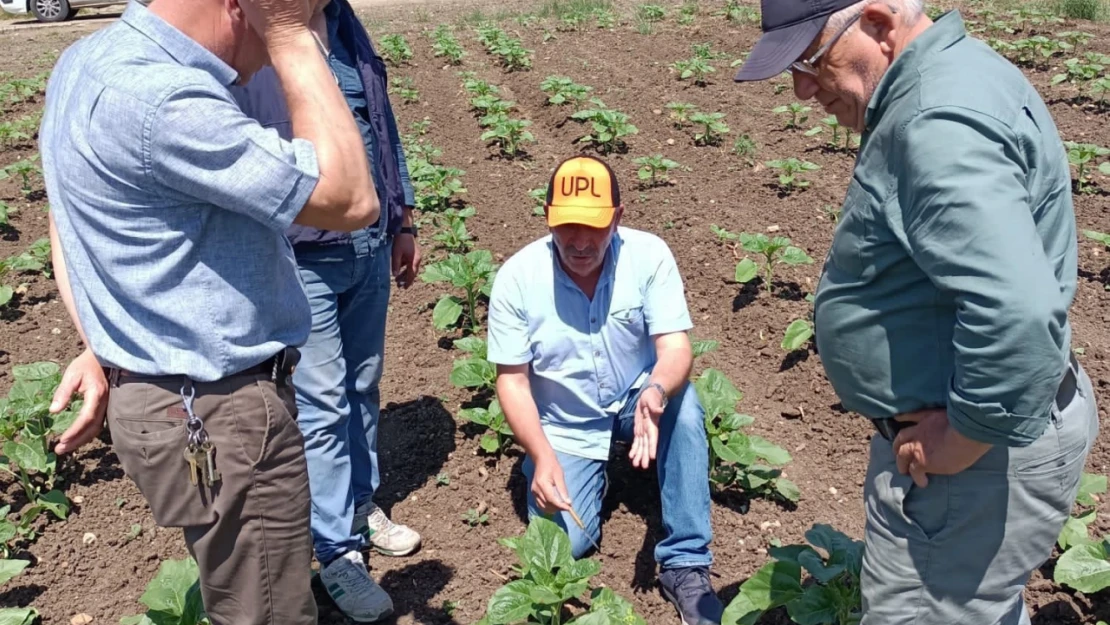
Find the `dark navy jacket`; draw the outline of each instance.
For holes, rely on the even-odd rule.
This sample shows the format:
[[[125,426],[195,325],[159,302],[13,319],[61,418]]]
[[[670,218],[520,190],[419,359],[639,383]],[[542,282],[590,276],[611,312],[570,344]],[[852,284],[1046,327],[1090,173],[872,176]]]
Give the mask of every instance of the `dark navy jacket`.
[[[328,60],[343,88],[346,79],[356,79],[361,82],[361,93],[345,93],[364,138],[387,234],[394,235],[400,229],[404,207],[414,206],[415,200],[395,119],[388,96],[388,78],[385,63],[374,49],[369,35],[346,0],[332,0],[325,11],[332,40],[328,42],[332,52]],[[253,76],[247,85],[230,88],[245,114],[257,120],[264,126],[276,129],[285,139],[293,138],[290,117],[275,72],[269,66]],[[324,230],[295,224],[286,232],[295,249],[349,243],[351,239],[350,233]],[[379,222],[368,229],[377,229]]]

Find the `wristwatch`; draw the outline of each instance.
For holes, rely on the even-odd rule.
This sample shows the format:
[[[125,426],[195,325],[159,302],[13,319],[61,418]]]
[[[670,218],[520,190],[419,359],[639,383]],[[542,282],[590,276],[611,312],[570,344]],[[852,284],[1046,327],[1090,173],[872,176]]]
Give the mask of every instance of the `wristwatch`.
[[[415,226],[411,226],[405,227],[404,226],[399,229],[399,234],[407,234],[412,235],[415,239],[418,235],[418,231]]]
[[[662,407],[665,409],[668,403],[669,399],[664,387],[660,384],[656,382],[652,382],[646,385],[645,389],[653,387],[657,389],[661,395],[662,403]]]

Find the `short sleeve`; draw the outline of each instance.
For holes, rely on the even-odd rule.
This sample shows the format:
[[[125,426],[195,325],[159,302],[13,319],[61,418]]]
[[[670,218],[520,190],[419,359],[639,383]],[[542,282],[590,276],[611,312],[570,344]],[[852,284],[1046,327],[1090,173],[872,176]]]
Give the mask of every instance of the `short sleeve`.
[[[286,141],[275,130],[267,129],[243,113],[229,96],[215,92],[199,84],[176,90],[163,100],[153,116],[149,132],[148,168],[155,182],[186,196],[250,217],[274,230],[283,232],[291,225],[310,197],[320,176],[314,145],[301,139]]]
[[[653,268],[652,273],[648,276],[645,297],[645,318],[649,335],[653,336],[690,330],[692,326],[685,295],[683,282],[673,255],[666,243],[660,240],[653,246],[655,261],[648,266]]]
[[[529,363],[533,360],[528,325],[522,293],[516,277],[504,268],[497,275],[491,292],[488,319],[488,341],[487,358],[491,363],[505,365],[519,365]]]

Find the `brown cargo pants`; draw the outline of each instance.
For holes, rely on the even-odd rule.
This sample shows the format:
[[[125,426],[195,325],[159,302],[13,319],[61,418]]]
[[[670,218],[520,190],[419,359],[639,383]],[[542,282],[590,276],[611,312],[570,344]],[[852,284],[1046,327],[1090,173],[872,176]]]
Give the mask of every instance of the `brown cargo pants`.
[[[201,479],[194,487],[184,452],[188,443],[181,377],[145,378],[109,370],[110,390],[107,417],[114,449],[127,475],[138,485],[159,527],[182,527],[188,549],[197,562],[203,603],[213,625],[316,625],[317,611],[310,585],[312,553],[309,486],[303,439],[297,424],[294,391],[289,381],[279,384],[264,372],[242,373],[211,383],[194,383],[195,399],[193,406],[215,448],[215,465],[222,478],[208,488]]]

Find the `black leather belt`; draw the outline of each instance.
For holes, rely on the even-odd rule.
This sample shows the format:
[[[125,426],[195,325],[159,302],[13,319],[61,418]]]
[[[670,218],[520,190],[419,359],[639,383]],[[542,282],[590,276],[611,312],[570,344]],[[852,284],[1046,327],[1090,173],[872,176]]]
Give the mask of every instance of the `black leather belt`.
[[[1058,388],[1055,403],[1058,410],[1063,411],[1073,400],[1077,392],[1078,384],[1078,372],[1079,366],[1073,354],[1070,354],[1068,366],[1063,379]],[[893,441],[901,430],[913,424],[913,423],[897,421],[893,418],[884,418],[882,419],[873,419],[872,423],[878,432],[887,440]]]
[[[227,378],[262,374],[270,376],[271,380],[279,386],[285,386],[300,359],[300,351],[293,347],[286,347],[275,355],[258,364],[228,376]],[[127,382],[138,382],[155,383],[182,380],[182,375],[154,375],[132,372],[124,369],[108,367],[105,370],[110,386],[115,387]]]

